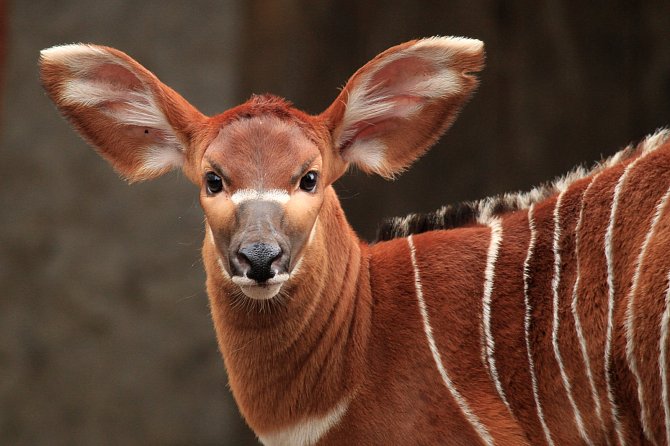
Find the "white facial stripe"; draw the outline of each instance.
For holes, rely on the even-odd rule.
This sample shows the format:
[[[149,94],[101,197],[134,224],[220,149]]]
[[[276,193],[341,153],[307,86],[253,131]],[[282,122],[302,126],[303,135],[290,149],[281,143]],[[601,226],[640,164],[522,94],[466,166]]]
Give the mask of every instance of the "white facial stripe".
[[[290,276],[291,278],[295,278],[298,274],[301,269],[301,267],[304,257],[304,253],[298,260],[293,269]]]
[[[302,263],[305,256],[307,247],[305,249],[293,268],[290,274],[290,278],[295,278],[298,274],[301,268]],[[316,235],[317,229],[319,222],[318,215],[310,232],[310,235],[307,242],[307,246],[311,245]]]
[[[223,276],[227,279],[230,280],[231,278],[223,263],[222,259],[219,256],[217,259],[217,263],[221,271]]]
[[[205,221],[205,225],[207,238],[212,245],[215,245],[215,242],[212,230],[207,221]]]
[[[307,243],[308,245],[312,243],[316,234],[316,232],[319,221],[317,215],[317,217],[310,232],[310,235]]]
[[[285,190],[276,189],[268,190],[240,189],[233,194],[230,198],[235,205],[238,205],[244,202],[252,200],[263,201],[272,201],[284,205],[290,200],[290,194]]]

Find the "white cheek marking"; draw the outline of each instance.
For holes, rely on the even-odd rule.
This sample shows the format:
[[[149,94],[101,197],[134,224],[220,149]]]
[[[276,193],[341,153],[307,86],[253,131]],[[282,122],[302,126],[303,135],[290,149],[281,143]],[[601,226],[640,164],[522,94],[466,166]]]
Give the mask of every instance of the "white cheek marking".
[[[223,263],[222,259],[219,257],[217,257],[217,263],[222,273],[222,274],[226,279],[230,280],[231,278]]]
[[[230,198],[235,205],[238,205],[244,202],[252,200],[267,201],[272,201],[284,205],[290,200],[290,194],[285,190],[275,189],[269,190],[239,189]]]
[[[309,246],[313,241],[315,237],[317,228],[319,221],[318,216],[317,216],[310,232],[310,235],[307,243],[308,243]]]
[[[212,230],[207,221],[205,219],[206,238],[214,247],[216,251],[216,245]],[[224,265],[223,261],[217,253],[217,264],[222,274],[225,279],[229,280],[231,279],[230,275],[226,269]]]
[[[207,221],[205,221],[205,223],[207,238],[212,245],[215,245],[215,242],[212,230]]]
[[[266,446],[307,446],[316,444],[330,429],[339,423],[349,407],[350,398],[346,398],[323,416],[310,417],[291,426],[274,432],[270,434],[259,435],[259,440]]]
[[[299,272],[301,268],[302,263],[305,256],[307,247],[306,247],[301,256],[293,268],[290,274],[290,278],[295,278]],[[310,235],[307,242],[307,246],[311,245],[315,238],[319,221],[318,216],[317,217],[314,224],[310,232]]]

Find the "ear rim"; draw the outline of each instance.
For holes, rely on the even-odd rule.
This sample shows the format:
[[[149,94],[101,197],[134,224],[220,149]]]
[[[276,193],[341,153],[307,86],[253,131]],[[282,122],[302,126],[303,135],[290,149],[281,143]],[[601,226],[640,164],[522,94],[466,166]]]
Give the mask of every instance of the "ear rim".
[[[179,167],[188,174],[189,147],[194,132],[207,118],[177,93],[158,79],[153,73],[122,51],[103,45],[76,43],[52,46],[41,51],[38,64],[41,84],[59,112],[88,144],[113,167],[119,176],[131,183],[155,178]],[[158,129],[163,142],[159,144],[146,144],[135,148],[135,153],[129,152],[132,162],[120,162],[118,157],[112,155],[113,150],[106,149],[111,143],[92,129],[86,118],[87,114],[93,117],[106,115],[106,119],[112,120],[112,114],[103,112],[98,106],[110,102],[108,98],[94,98],[89,101],[68,93],[67,89],[77,82],[82,82],[97,67],[101,67],[106,64],[120,67],[136,78],[141,87],[138,91],[124,86],[126,94],[141,96],[156,112],[153,116],[146,114],[147,121],[143,127]],[[120,131],[129,128],[129,123],[111,122],[110,127]],[[157,117],[161,122],[155,127],[148,121]],[[142,110],[138,108],[136,116],[140,125]],[[130,108],[136,105],[132,102],[126,102]],[[96,80],[90,80],[89,84],[94,84]]]
[[[479,78],[475,75],[484,68],[486,55],[483,42],[479,39],[449,36],[435,36],[426,38],[412,40],[389,48],[376,56],[356,71],[341,89],[340,93],[333,102],[319,117],[324,120],[331,135],[334,157],[340,159],[345,168],[352,164],[367,174],[377,174],[387,179],[394,179],[430,149],[450,127],[476,90],[479,84]],[[451,65],[460,82],[457,91],[431,98],[424,107],[433,107],[440,101],[455,103],[451,113],[445,113],[439,124],[423,142],[411,149],[414,153],[403,165],[385,166],[379,161],[383,155],[383,143],[372,144],[374,150],[352,157],[350,149],[353,144],[342,137],[347,131],[342,128],[349,107],[352,90],[358,89],[362,93],[374,91],[375,86],[368,88],[367,82],[387,66],[418,51],[429,50],[439,46],[444,51],[439,62],[446,64],[459,58],[457,64]]]

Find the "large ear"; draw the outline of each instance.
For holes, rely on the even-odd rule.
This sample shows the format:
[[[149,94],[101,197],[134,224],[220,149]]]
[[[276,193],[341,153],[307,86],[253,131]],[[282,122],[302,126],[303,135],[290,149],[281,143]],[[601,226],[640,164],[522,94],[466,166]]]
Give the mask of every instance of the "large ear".
[[[370,61],[353,75],[335,101],[322,115],[331,130],[336,156],[348,163],[353,163],[366,172],[391,177],[408,167],[411,163],[428,150],[451,124],[478,84],[472,73],[482,70],[484,63],[483,43],[479,40],[450,37],[434,37],[408,42],[389,49]]]
[[[52,47],[41,52],[40,69],[43,86],[60,111],[73,125],[85,139],[95,147],[104,158],[108,160],[119,173],[131,181],[150,179],[184,164],[190,139],[205,117],[174,91],[162,83],[150,72],[124,53],[112,48],[92,45],[77,44]]]

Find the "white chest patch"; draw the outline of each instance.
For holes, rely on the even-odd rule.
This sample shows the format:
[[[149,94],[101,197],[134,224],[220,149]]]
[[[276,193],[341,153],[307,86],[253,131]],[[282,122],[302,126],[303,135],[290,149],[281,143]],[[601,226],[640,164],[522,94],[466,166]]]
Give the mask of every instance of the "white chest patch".
[[[345,398],[327,413],[322,416],[308,418],[300,422],[288,427],[269,434],[259,435],[259,440],[266,446],[307,446],[316,444],[332,427],[339,423],[349,406],[350,398]]]

